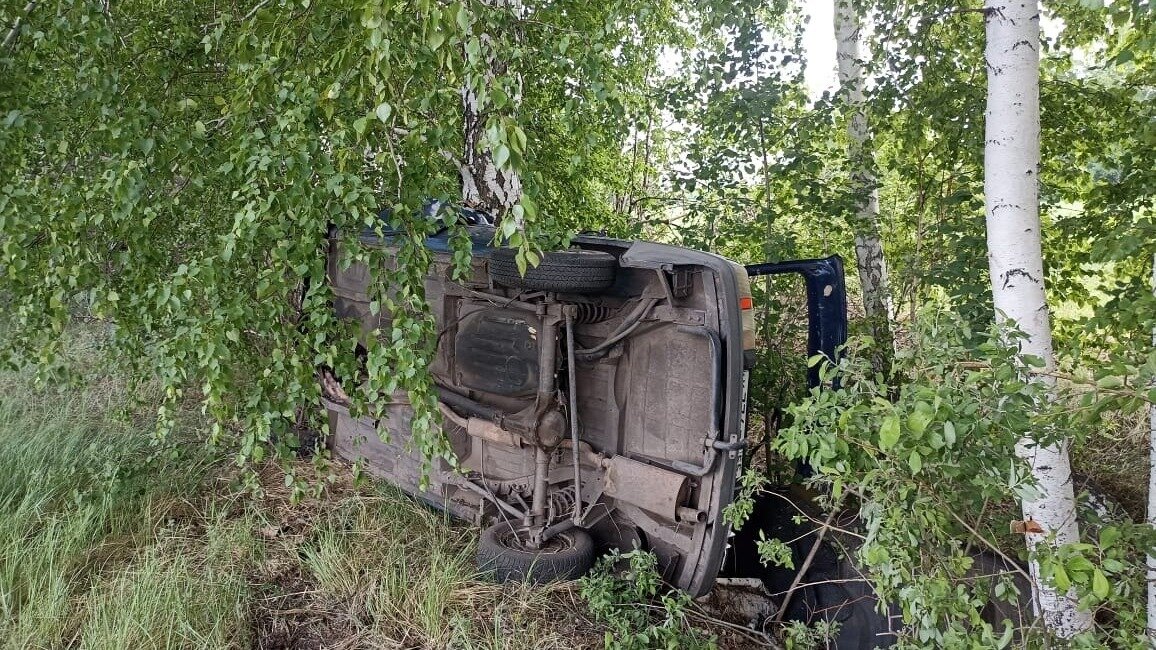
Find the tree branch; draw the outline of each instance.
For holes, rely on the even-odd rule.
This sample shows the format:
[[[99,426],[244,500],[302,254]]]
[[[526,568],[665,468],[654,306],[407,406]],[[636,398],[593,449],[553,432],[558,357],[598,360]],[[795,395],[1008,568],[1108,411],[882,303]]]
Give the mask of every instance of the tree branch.
[[[2,44],[0,44],[0,49],[6,50],[14,43],[22,25],[24,19],[28,17],[35,8],[37,4],[37,0],[30,0],[24,8],[24,15],[17,18],[12,25],[5,37]]]
[[[834,504],[823,525],[818,529],[818,534],[792,582],[785,594],[782,603],[772,620],[776,623],[781,622],[791,602],[793,595],[802,581],[821,545],[826,534],[839,511],[839,504]]]

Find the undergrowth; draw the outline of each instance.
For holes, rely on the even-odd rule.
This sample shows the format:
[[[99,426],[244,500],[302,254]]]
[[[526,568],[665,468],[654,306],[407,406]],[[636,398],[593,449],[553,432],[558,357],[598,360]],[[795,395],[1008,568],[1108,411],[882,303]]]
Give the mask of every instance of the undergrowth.
[[[1056,386],[1026,379],[1038,370],[1022,364],[997,335],[972,331],[954,314],[929,310],[912,323],[914,344],[895,356],[896,385],[881,379],[873,370],[863,342],[853,340],[837,366],[823,365],[823,380],[838,387],[817,391],[788,409],[791,421],[771,446],[784,457],[816,468],[809,485],[856,512],[861,538],[844,552],[865,570],[877,595],[900,610],[903,625],[897,640],[898,647],[1049,647],[1051,641],[1030,615],[1024,539],[1009,524],[1022,518],[1017,501],[1038,492],[1026,467],[1013,453],[1017,444],[1047,444],[1065,437],[1086,450],[1099,443],[1106,412],[1129,412],[1081,384],[1079,376]],[[1067,642],[1074,647],[1149,648],[1142,606],[1145,555],[1156,540],[1148,527],[1125,520],[1094,522],[1095,511],[1078,507],[1083,539],[1052,552],[1048,544],[1039,545],[1040,579],[1079,600],[1079,607],[1094,614],[1093,630]],[[747,511],[735,506],[730,514],[740,522]],[[744,495],[759,490],[759,485],[745,485]],[[1125,394],[1116,401],[1137,400]]]
[[[213,458],[201,447],[181,448],[177,442],[158,444],[146,429],[120,412],[129,401],[123,386],[107,377],[93,377],[86,389],[37,389],[21,375],[4,374],[0,376],[0,646],[7,648],[76,647],[221,647],[247,643],[245,602],[249,587],[236,571],[230,548],[247,540],[245,520],[208,519],[194,495],[209,479]],[[199,529],[190,539],[190,526]]]
[[[661,581],[658,573],[656,556],[651,553],[635,550],[624,553],[615,552],[601,558],[593,570],[580,580],[582,595],[595,619],[607,626],[603,642],[608,650],[644,650],[650,648],[678,649],[717,648],[716,640],[690,624],[686,613],[691,603],[689,597],[683,592],[667,589]],[[617,570],[620,565],[625,565],[624,570]]]

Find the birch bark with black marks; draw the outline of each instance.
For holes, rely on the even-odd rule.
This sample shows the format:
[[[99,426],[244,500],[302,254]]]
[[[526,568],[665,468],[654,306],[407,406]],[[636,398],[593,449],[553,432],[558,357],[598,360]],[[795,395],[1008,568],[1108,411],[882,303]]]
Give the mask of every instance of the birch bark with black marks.
[[[496,159],[494,145],[486,133],[490,112],[481,94],[491,88],[499,77],[505,77],[508,71],[505,62],[500,60],[494,51],[495,35],[482,33],[479,38],[487,60],[485,68],[478,74],[468,75],[461,91],[463,114],[464,152],[459,168],[462,184],[462,203],[468,207],[488,212],[496,217],[504,217],[522,197],[522,187],[518,173],[504,160]],[[481,3],[491,8],[518,13],[521,7],[519,0],[485,0]],[[521,78],[515,80],[517,89],[510,97],[515,107],[520,102]],[[514,215],[519,230],[524,224]]]
[[[1054,384],[1055,361],[1044,282],[1038,195],[1039,143],[1039,13],[1036,1],[986,0],[985,9],[988,92],[985,128],[985,171],[984,182],[989,268],[997,323],[1006,324],[1012,320],[1025,336],[1018,340],[1020,355],[1043,359],[1042,373],[1033,373],[1031,381],[1044,383],[1049,395]],[[1074,591],[1063,593],[1039,581],[1040,569],[1036,553],[1043,544],[1063,545],[1080,541],[1067,441],[1041,447],[1026,439],[1017,444],[1016,453],[1028,465],[1037,485],[1037,497],[1022,500],[1023,518],[1038,523],[1043,532],[1026,534],[1033,588],[1034,609],[1050,631],[1060,637],[1068,638],[1091,627],[1091,613],[1078,609]]]
[[[889,376],[894,344],[891,329],[892,308],[887,267],[881,237],[878,212],[878,199],[873,157],[870,146],[870,134],[865,111],[863,52],[864,47],[859,16],[852,0],[834,0],[834,24],[839,83],[849,115],[847,121],[847,154],[851,171],[851,189],[855,202],[855,210],[851,225],[855,239],[856,262],[863,296],[864,308],[876,346],[875,369]]]

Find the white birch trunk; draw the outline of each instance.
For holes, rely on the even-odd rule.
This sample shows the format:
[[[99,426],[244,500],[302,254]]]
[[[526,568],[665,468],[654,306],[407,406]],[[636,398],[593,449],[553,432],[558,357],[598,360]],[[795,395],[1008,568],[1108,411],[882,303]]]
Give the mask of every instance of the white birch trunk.
[[[517,171],[508,167],[502,168],[497,165],[492,152],[483,139],[487,117],[484,107],[480,106],[476,93],[468,87],[462,88],[464,153],[459,169],[462,181],[462,200],[464,205],[489,212],[498,217],[505,215],[521,198],[522,188]],[[487,75],[488,80],[494,75]]]
[[[1150,470],[1148,492],[1147,521],[1150,526],[1156,527],[1156,404],[1149,406],[1150,414]],[[1147,621],[1148,635],[1156,646],[1156,556],[1150,554],[1147,558]],[[1156,297],[1156,253],[1153,257],[1152,284],[1153,293]],[[1153,346],[1156,347],[1156,327],[1153,327]]]
[[[855,237],[856,261],[863,294],[865,314],[871,324],[875,340],[883,350],[890,350],[893,345],[890,329],[892,310],[886,262],[881,239],[878,212],[878,200],[872,155],[869,144],[870,134],[864,109],[865,97],[864,93],[863,46],[859,17],[851,0],[834,0],[834,23],[839,82],[849,113],[847,125],[847,153],[851,168],[852,191],[856,200],[856,213],[852,224]]]
[[[1039,14],[1036,0],[985,0],[988,95],[985,131],[985,196],[989,267],[997,320],[1002,323],[1010,318],[1027,337],[1020,341],[1020,353],[1043,359],[1045,374],[1034,375],[1034,381],[1055,385],[1048,373],[1056,368],[1045,292],[1038,199],[1039,137]],[[1065,639],[1091,627],[1091,613],[1078,610],[1074,593],[1060,593],[1053,587],[1040,583],[1035,551],[1053,535],[1056,545],[1079,542],[1079,535],[1067,443],[1040,448],[1024,439],[1015,452],[1028,464],[1038,486],[1039,497],[1022,502],[1024,519],[1036,522],[1044,532],[1025,534],[1033,558],[1030,565],[1035,609],[1050,631]]]
[[[504,218],[522,197],[522,186],[517,171],[509,166],[499,166],[485,137],[487,114],[468,78],[461,91],[463,114],[463,130],[464,146],[463,157],[459,167],[462,184],[462,200],[464,205],[491,213],[495,217]],[[480,34],[479,38],[487,54],[487,68],[482,74],[482,87],[491,87],[497,76],[506,73],[505,63],[496,59],[492,50],[493,40],[489,34]],[[493,7],[503,7],[515,12],[520,10],[519,0],[484,0],[483,4]],[[520,88],[513,98],[515,106],[520,99]],[[519,218],[516,224],[520,230],[523,225]]]

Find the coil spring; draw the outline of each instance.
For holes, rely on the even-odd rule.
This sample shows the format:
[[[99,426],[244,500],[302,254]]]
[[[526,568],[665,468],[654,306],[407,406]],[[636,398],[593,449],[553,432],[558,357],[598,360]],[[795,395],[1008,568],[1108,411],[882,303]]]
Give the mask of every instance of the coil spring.
[[[608,319],[613,316],[616,310],[613,308],[602,304],[588,303],[576,303],[577,311],[575,319],[578,324],[588,324],[600,322]]]
[[[548,508],[548,517],[551,521],[558,519],[567,517],[573,512],[575,504],[574,491],[569,487],[555,491],[550,497]]]

